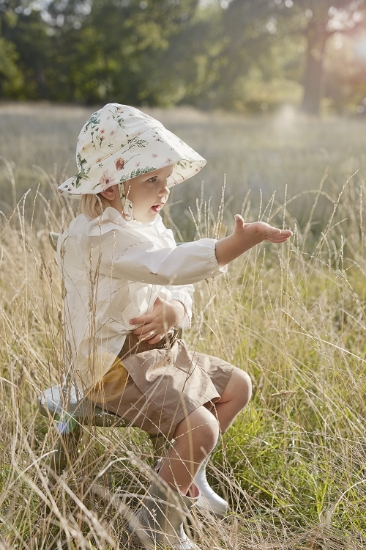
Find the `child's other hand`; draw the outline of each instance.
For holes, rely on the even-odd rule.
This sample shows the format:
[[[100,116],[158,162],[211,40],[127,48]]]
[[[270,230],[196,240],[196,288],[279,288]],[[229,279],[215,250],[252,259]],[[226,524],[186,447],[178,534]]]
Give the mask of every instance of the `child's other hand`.
[[[130,320],[130,325],[140,325],[132,332],[141,340],[146,340],[150,344],[155,344],[159,342],[170,329],[178,325],[185,315],[185,309],[182,303],[174,300],[168,301],[158,297],[155,302],[153,310],[139,317]]]

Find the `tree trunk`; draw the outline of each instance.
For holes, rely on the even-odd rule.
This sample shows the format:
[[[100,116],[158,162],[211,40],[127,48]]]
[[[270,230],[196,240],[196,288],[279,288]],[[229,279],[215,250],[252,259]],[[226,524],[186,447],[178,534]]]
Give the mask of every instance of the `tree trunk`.
[[[301,111],[305,113],[317,116],[320,114],[320,109],[323,87],[323,80],[324,58],[325,48],[328,37],[325,21],[315,21],[310,23],[307,32],[307,48],[306,63],[303,86],[304,84],[303,98],[301,107]]]

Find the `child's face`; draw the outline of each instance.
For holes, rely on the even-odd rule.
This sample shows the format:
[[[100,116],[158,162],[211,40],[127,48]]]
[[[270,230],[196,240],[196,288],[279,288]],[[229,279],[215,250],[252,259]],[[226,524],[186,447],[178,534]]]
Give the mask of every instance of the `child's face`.
[[[173,170],[173,165],[155,171],[146,173],[129,180],[124,183],[124,192],[132,202],[133,206],[133,216],[135,220],[143,223],[152,222],[160,212],[167,200],[170,192],[167,186],[167,179],[171,174]]]

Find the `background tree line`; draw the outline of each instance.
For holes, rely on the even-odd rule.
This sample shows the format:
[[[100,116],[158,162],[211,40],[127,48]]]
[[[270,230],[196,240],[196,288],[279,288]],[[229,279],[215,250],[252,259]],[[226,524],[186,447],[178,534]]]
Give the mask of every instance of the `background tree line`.
[[[0,99],[31,100],[44,100],[90,104],[110,101],[161,106],[188,104],[203,108],[218,108],[254,111],[273,109],[283,104],[293,104],[312,114],[318,114],[322,108],[339,112],[364,112],[366,103],[366,0],[93,0],[0,0]]]

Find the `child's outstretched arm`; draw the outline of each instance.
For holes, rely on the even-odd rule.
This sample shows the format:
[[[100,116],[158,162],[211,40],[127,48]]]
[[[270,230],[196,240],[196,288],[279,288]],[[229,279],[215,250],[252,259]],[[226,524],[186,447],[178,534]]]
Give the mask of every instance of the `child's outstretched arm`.
[[[151,245],[151,241],[127,226],[114,225],[113,229],[101,234],[97,233],[101,231],[99,227],[92,227],[89,231],[92,253],[90,257],[91,267],[98,270],[100,274],[106,275],[126,280],[164,286],[179,286],[192,284],[199,281],[219,275],[225,265],[239,256],[244,252],[264,240],[280,243],[285,241],[292,235],[291,231],[282,231],[263,222],[245,224],[241,216],[236,215],[236,224],[232,235],[218,241],[214,239],[204,238],[197,241],[185,243],[176,248],[168,246],[158,249]],[[61,253],[64,239],[61,243],[60,248]]]
[[[231,235],[216,242],[215,249],[216,258],[219,265],[221,267],[229,263],[254,246],[265,240],[275,243],[284,243],[293,233],[289,230],[281,230],[271,226],[264,222],[244,223],[243,218],[239,215],[235,215],[235,228]],[[166,333],[171,328],[179,323],[184,315],[184,306],[177,300],[168,301],[158,298],[155,303],[153,310],[137,318],[129,320],[131,325],[140,325],[132,332],[141,339],[146,339],[150,344],[157,343]]]
[[[230,236],[220,239],[216,244],[215,248],[216,258],[219,265],[221,267],[229,263],[254,246],[265,240],[275,243],[284,243],[293,233],[289,230],[281,230],[261,221],[250,223],[245,223],[241,215],[237,214],[235,217],[235,227],[233,232]]]

